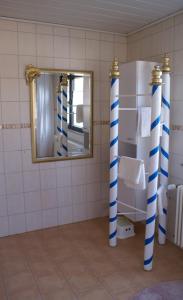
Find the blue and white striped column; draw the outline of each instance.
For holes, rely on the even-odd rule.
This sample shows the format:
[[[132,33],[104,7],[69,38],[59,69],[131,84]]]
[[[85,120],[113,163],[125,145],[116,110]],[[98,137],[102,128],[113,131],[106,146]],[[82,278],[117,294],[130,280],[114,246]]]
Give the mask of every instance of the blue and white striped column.
[[[67,156],[68,154],[68,132],[67,115],[67,76],[68,75],[64,74],[62,82],[62,92],[61,90],[62,96],[62,154],[63,156]]]
[[[166,56],[165,55],[162,67],[162,79],[163,83],[162,88],[162,104],[164,120],[162,121],[164,122],[162,130],[161,145],[160,170],[160,185],[167,191],[168,183],[168,179],[169,157],[169,142],[170,120],[170,68],[169,63],[170,59]],[[167,198],[163,198],[163,214],[159,215],[158,237],[159,244],[165,244],[166,240],[166,234],[167,212]]]
[[[162,73],[159,66],[155,66],[152,72],[152,103],[151,126],[151,140],[149,158],[149,174],[147,190],[147,204],[146,227],[145,238],[144,261],[144,270],[148,271],[152,269],[153,258],[154,244],[155,224],[156,220],[157,202],[158,175],[159,171],[159,155],[160,133],[160,126],[161,104],[162,87],[161,85],[162,81],[161,77]]]
[[[113,64],[111,75],[111,81],[110,104],[110,181],[109,186],[110,190],[109,201],[109,245],[113,247],[117,245],[117,202],[118,180],[118,125],[119,119],[118,121],[119,110],[118,112],[119,104],[119,73],[118,62],[115,58]]]
[[[58,91],[57,97],[56,101],[57,99],[57,121],[56,119],[57,136],[61,136],[62,138],[62,106],[61,95],[61,91]],[[56,155],[61,156],[62,156],[62,154],[61,143],[57,143]],[[60,138],[59,140],[61,140]]]

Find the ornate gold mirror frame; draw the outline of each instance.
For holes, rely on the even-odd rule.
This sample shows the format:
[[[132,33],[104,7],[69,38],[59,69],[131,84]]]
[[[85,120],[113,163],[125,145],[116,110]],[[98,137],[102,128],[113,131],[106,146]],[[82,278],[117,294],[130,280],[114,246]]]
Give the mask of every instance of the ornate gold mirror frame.
[[[32,159],[33,163],[35,163],[57,161],[76,159],[92,158],[93,156],[93,71],[73,70],[61,69],[41,68],[35,67],[32,65],[27,65],[25,71],[25,75],[26,81],[29,86],[30,98],[30,111],[31,127],[32,155]],[[37,77],[38,77],[42,74],[69,74],[73,73],[80,74],[85,74],[90,75],[91,84],[90,93],[90,132],[89,137],[90,153],[85,155],[86,154],[74,156],[52,157],[38,158],[36,154],[36,122],[35,118],[36,114],[36,83]]]

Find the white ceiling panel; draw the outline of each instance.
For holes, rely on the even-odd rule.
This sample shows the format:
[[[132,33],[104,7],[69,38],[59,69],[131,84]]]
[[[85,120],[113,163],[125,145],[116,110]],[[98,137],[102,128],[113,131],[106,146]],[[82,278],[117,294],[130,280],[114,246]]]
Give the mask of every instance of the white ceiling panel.
[[[0,17],[7,17],[52,23],[56,23],[62,25],[76,26],[113,32],[125,33],[129,33],[142,27],[150,23],[165,17],[171,14],[183,9],[183,0],[0,0]]]

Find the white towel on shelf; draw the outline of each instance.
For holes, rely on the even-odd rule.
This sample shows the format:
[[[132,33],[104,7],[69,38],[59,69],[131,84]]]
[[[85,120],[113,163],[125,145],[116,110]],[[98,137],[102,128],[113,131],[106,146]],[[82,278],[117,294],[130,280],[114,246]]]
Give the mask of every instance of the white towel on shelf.
[[[78,123],[82,123],[83,121],[83,105],[77,105],[76,108],[76,122]]]
[[[129,187],[135,189],[143,190],[147,187],[146,186],[145,169],[144,162],[145,161],[129,157],[123,156],[120,159],[119,166],[118,175],[120,179],[123,179],[125,184]]]
[[[151,122],[151,107],[140,107],[138,110],[138,132],[140,137],[148,137],[150,136]]]

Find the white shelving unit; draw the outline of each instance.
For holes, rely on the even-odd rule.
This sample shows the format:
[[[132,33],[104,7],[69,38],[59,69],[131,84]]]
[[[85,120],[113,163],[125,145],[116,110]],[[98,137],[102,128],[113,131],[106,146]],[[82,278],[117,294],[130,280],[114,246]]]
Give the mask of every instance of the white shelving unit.
[[[139,61],[127,63],[120,65],[120,82],[119,86],[120,92],[119,99],[120,103],[119,108],[119,156],[127,156],[144,160],[146,169],[147,172],[149,152],[149,144],[150,138],[148,137],[143,138],[139,136],[137,128],[138,122],[138,111],[140,107],[151,107],[151,87],[149,83],[151,82],[151,72],[153,68],[157,63],[153,62]],[[146,211],[146,191],[139,191],[129,188],[123,184],[123,181],[119,179],[118,192],[118,201],[121,201],[140,210]],[[118,204],[118,212],[134,212],[135,214],[129,214],[127,217],[133,221],[145,220],[145,215],[139,212],[135,212],[134,210],[119,204]]]

